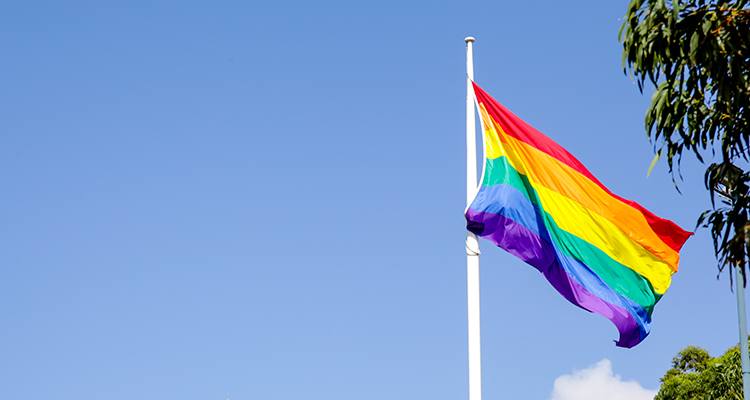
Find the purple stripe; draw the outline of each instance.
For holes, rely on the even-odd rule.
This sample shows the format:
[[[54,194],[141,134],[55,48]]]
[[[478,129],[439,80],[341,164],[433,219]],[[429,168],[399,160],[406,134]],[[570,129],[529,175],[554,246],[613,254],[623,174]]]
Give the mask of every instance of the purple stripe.
[[[514,221],[501,215],[481,212],[469,208],[466,214],[468,221],[482,221],[484,226],[482,231],[476,233],[485,238],[539,270],[556,290],[570,302],[584,309],[601,315],[613,322],[620,332],[620,340],[615,344],[620,347],[633,347],[642,340],[641,331],[635,319],[626,309],[610,303],[591,293],[578,282],[570,277],[560,263],[554,247],[534,232]]]

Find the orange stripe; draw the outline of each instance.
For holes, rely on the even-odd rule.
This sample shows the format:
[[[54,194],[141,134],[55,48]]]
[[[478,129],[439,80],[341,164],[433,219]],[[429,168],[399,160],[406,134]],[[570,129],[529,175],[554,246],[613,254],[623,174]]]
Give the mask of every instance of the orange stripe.
[[[579,172],[546,153],[504,133],[502,127],[493,120],[493,127],[500,141],[512,149],[522,165],[512,165],[520,172],[525,174],[535,185],[539,185],[570,199],[606,219],[633,241],[658,258],[662,260],[674,271],[678,270],[679,253],[662,241],[651,228],[643,215],[639,211],[617,199]],[[487,147],[486,152],[488,158],[496,158],[504,153],[498,142],[490,136],[486,139]],[[483,120],[488,115],[480,103]],[[564,176],[564,180],[557,179]]]
[[[612,197],[633,208],[643,215],[647,223],[659,239],[672,249],[678,252],[684,243],[693,234],[683,230],[670,220],[660,218],[633,201],[621,198],[608,190],[574,157],[558,144],[532,127],[509,111],[474,83],[474,87],[478,102],[486,106],[488,114],[503,127],[508,135],[535,148],[567,165],[589,179]]]

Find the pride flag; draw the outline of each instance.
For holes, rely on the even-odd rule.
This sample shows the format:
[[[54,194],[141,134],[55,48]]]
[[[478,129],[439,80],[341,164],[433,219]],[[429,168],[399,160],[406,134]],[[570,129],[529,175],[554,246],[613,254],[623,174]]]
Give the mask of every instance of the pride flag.
[[[558,292],[570,302],[584,309],[601,315],[612,321],[621,333],[616,345],[630,348],[641,342],[649,333],[653,307],[669,287],[672,275],[678,270],[679,250],[691,234],[672,222],[658,217],[634,202],[615,195],[602,185],[581,163],[563,148],[513,114],[475,84],[474,89],[482,120],[486,161],[480,187],[466,214],[468,230],[490,241],[539,270]]]

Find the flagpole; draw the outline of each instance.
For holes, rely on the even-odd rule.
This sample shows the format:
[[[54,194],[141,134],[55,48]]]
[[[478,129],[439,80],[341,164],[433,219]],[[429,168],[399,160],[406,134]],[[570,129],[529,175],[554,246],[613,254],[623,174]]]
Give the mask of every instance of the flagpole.
[[[477,237],[474,233],[467,231],[466,243],[467,261],[468,324],[469,364],[469,400],[481,400],[481,367],[480,322],[479,269],[479,249]],[[465,40],[467,47],[467,58],[466,62],[467,70],[466,124],[467,162],[467,207],[469,206],[477,191],[476,137],[474,94],[472,82],[474,78],[473,67],[473,50],[472,45],[475,39],[468,36]]]
[[[750,399],[750,357],[748,353],[748,341],[746,315],[744,288],[744,273],[739,265],[735,265],[735,279],[737,283],[736,290],[738,310],[739,334],[740,343],[741,367],[743,382],[743,399]]]

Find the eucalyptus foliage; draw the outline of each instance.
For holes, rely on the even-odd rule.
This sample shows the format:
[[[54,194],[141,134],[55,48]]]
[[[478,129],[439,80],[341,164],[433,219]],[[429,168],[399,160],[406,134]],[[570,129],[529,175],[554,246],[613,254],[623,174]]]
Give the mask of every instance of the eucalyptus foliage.
[[[704,349],[693,346],[688,346],[677,354],[672,361],[672,367],[660,380],[662,384],[654,400],[743,400],[743,391],[740,354],[738,345],[729,349],[724,355],[714,358]]]
[[[739,265],[745,276],[745,226],[748,212],[747,183],[750,179],[747,172],[730,173],[739,161],[750,161],[750,19],[749,0],[719,1],[693,0],[632,0],[620,32],[620,40],[623,44],[623,68],[630,72],[642,93],[647,83],[656,87],[645,120],[646,131],[655,148],[654,164],[661,156],[665,156],[674,182],[683,152],[692,153],[702,162],[705,156],[720,156],[721,162],[707,168],[705,179],[714,205],[714,192],[723,190],[722,207],[707,211],[698,219],[698,226],[710,227],[720,271],[727,265]]]

